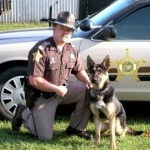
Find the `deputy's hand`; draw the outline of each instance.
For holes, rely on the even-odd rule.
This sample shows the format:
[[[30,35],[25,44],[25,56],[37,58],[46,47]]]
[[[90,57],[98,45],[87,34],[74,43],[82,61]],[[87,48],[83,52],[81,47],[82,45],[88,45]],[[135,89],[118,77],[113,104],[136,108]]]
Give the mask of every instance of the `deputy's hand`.
[[[87,81],[86,84],[87,89],[89,89],[93,88],[93,86],[91,82],[92,81]]]
[[[55,93],[59,96],[64,97],[67,92],[67,90],[66,86],[58,86],[58,91]]]

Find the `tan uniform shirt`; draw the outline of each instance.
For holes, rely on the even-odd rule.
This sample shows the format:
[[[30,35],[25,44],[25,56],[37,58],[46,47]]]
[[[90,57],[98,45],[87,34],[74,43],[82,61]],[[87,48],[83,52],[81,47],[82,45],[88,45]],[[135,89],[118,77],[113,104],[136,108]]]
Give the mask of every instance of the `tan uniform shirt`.
[[[29,53],[28,60],[28,75],[35,76],[39,76],[44,78],[51,83],[55,84],[56,85],[61,85],[67,82],[70,73],[75,74],[79,71],[85,69],[78,53],[77,49],[70,44],[69,43],[65,44],[65,45],[62,52],[57,49],[55,43],[52,36],[49,38],[39,42],[33,47]]]

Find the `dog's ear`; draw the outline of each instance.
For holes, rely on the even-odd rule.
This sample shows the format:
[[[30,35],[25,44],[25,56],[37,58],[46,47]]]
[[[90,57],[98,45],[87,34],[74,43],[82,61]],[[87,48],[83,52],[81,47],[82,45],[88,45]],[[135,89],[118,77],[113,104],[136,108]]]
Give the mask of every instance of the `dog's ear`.
[[[110,58],[108,54],[103,61],[102,64],[106,69],[108,71],[110,67]]]
[[[94,63],[95,65],[95,63],[89,55],[87,57],[87,66],[88,70]]]

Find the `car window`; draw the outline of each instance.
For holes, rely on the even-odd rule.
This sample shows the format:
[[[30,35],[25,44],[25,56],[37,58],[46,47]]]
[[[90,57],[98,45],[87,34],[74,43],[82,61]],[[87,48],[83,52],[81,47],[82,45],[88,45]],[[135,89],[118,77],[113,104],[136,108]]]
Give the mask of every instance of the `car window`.
[[[127,8],[134,3],[134,1],[128,0],[118,0],[120,1],[116,1],[111,5],[110,5],[104,9],[105,10],[98,12],[100,13],[95,13],[92,15],[88,17],[93,23],[93,24],[97,26],[101,26],[105,24],[109,23],[109,20],[118,14],[122,11]],[[78,27],[76,31],[73,33],[73,37],[79,37],[86,38],[91,37],[92,34],[95,34],[95,30],[86,31],[86,32],[83,31]],[[99,37],[95,37],[93,38],[99,39]]]
[[[150,18],[149,20],[150,12],[150,6],[146,6],[148,7],[144,7],[135,11],[134,12],[127,16],[119,22],[116,24],[115,25],[117,32],[117,37],[115,38],[120,39],[150,39]]]

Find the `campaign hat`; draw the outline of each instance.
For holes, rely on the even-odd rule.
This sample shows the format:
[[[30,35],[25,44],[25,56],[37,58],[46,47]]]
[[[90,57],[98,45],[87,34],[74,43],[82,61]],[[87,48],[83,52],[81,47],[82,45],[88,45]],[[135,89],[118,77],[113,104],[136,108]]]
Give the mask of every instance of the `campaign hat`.
[[[77,29],[75,27],[75,18],[73,14],[71,12],[67,11],[62,11],[64,12],[60,12],[58,15],[56,20],[50,22],[53,24],[55,24],[63,26],[73,30]]]

